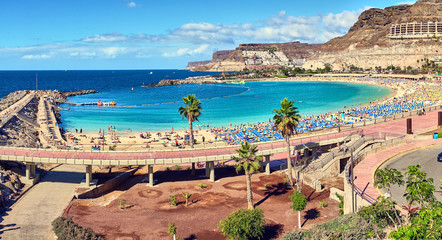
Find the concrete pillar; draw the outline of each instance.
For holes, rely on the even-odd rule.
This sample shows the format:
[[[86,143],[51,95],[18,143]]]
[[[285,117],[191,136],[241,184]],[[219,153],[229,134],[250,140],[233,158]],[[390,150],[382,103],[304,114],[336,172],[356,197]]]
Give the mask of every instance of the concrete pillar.
[[[209,174],[210,165],[209,167],[210,164],[211,163],[206,161],[205,166],[205,177],[209,177],[210,172]]]
[[[31,163],[26,163],[26,179],[29,180],[31,179]]]
[[[195,176],[196,174],[195,167],[195,163],[192,163],[191,172],[191,176]]]
[[[210,176],[209,181],[211,182],[215,182],[215,172],[214,163],[212,160],[211,162],[207,162],[209,163],[210,171]]]
[[[86,173],[85,180],[86,186],[90,186],[92,178],[92,165],[86,165]]]
[[[148,172],[149,182],[149,186],[152,187],[154,186],[154,182],[153,169],[153,165],[148,165]]]
[[[266,155],[264,156],[266,165],[265,167],[265,171],[266,175],[270,175],[271,174],[270,163],[270,155]]]
[[[34,163],[31,164],[31,170],[30,168],[31,172],[32,173],[30,173],[32,178],[35,178],[36,176],[36,164]]]
[[[315,147],[316,148],[312,148],[312,156],[315,157],[316,157],[317,152],[317,148]]]
[[[264,158],[263,158],[259,161],[260,165],[259,172],[263,172],[264,170]]]
[[[304,150],[304,157],[309,157],[309,149],[307,148],[302,149]]]

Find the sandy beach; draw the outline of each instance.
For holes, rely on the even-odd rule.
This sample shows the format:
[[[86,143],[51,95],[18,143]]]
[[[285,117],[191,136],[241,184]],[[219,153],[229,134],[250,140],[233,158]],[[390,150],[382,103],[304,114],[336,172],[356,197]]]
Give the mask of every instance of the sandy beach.
[[[68,144],[76,149],[110,151],[108,150],[123,151],[140,151],[176,149],[190,148],[184,140],[185,135],[189,135],[188,129],[182,129],[178,130],[173,128],[168,131],[134,132],[119,131],[117,125],[115,131],[114,126],[110,126],[106,129],[99,129],[95,132],[80,132],[80,128],[76,131],[65,132],[65,136]],[[338,82],[362,84],[373,85],[381,87],[386,87],[390,89],[390,95],[369,104],[379,104],[398,99],[405,99],[405,93],[409,94],[416,89],[409,85],[414,83],[408,82],[398,82],[387,84],[382,81],[374,81],[370,79],[363,80],[355,78],[333,77],[294,77],[290,78],[272,78],[254,79],[249,81],[315,81]],[[195,148],[227,146],[228,144],[215,134],[213,132],[221,129],[211,128],[212,129],[198,127],[197,123],[194,123],[194,136],[196,141]],[[347,117],[349,121],[360,121],[360,118]],[[361,105],[360,109],[367,105]]]

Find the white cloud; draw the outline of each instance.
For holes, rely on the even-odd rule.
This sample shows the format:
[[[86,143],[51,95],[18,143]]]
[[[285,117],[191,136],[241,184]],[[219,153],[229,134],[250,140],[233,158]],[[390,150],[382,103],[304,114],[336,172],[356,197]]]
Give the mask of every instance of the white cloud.
[[[124,59],[133,59],[138,58],[143,59],[175,58],[188,59],[193,56],[200,58],[209,59],[214,50],[221,49],[233,49],[242,43],[265,43],[298,41],[310,43],[323,43],[335,37],[344,35],[357,19],[358,15],[364,10],[344,11],[339,13],[313,16],[289,16],[286,11],[281,11],[269,17],[251,22],[232,24],[215,24],[207,22],[191,23],[186,23],[164,34],[149,34],[145,33],[125,34],[115,32],[88,36],[73,43],[59,43],[7,48],[0,48],[0,59],[14,58],[19,59],[46,59],[51,58],[51,60],[66,59],[74,60],[91,59],[98,60],[119,58]]]
[[[28,55],[26,55],[22,56],[22,59],[46,59],[50,58],[50,56],[45,54],[34,55],[30,54]]]
[[[87,37],[80,40],[84,42],[94,43],[113,42],[123,42],[129,39],[129,37],[125,36],[120,33],[110,33],[106,34],[103,34]]]
[[[138,5],[134,2],[129,2],[127,5],[127,7],[132,8],[138,7],[140,5]]]
[[[237,45],[241,43],[260,42],[281,42],[300,41],[310,43],[321,43],[331,39],[330,38],[346,34],[348,30],[356,21],[363,9],[355,11],[344,11],[340,13],[314,16],[288,16],[285,11],[281,11],[275,15],[267,18],[250,23],[234,24],[214,24],[206,22],[194,23],[186,23],[170,31],[166,34],[161,34],[157,35],[141,33],[137,34],[125,35],[118,33],[113,33],[103,34],[87,37],[80,41],[88,43],[135,43],[150,44],[154,43],[158,44],[189,44],[198,45],[207,44],[211,45],[224,44]]]
[[[180,48],[175,51],[171,51],[165,52],[161,55],[164,57],[175,57],[187,55],[188,56],[198,55],[203,53],[206,52],[209,46],[210,45],[205,44],[200,46],[199,47],[194,49],[188,48]]]
[[[412,5],[416,3],[416,1],[402,1],[396,4],[397,5],[404,5],[402,4]]]

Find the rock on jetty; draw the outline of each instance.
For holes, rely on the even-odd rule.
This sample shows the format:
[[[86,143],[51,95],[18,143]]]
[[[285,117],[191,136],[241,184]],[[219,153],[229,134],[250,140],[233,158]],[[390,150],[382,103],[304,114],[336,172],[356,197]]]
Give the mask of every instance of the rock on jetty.
[[[205,76],[203,77],[191,77],[184,79],[175,79],[171,80],[167,79],[162,80],[157,84],[153,84],[141,85],[144,87],[158,87],[175,85],[190,84],[194,84],[213,83],[222,83],[226,81],[222,80],[219,80],[211,76]]]
[[[60,93],[66,97],[68,97],[80,95],[94,94],[99,92],[95,90],[79,90],[75,91],[64,91]]]

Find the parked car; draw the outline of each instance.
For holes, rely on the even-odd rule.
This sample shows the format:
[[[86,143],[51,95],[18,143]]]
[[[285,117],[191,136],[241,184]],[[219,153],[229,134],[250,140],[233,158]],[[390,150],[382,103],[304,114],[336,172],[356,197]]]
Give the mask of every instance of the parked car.
[[[442,162],[442,152],[438,154],[437,159],[438,162]]]

